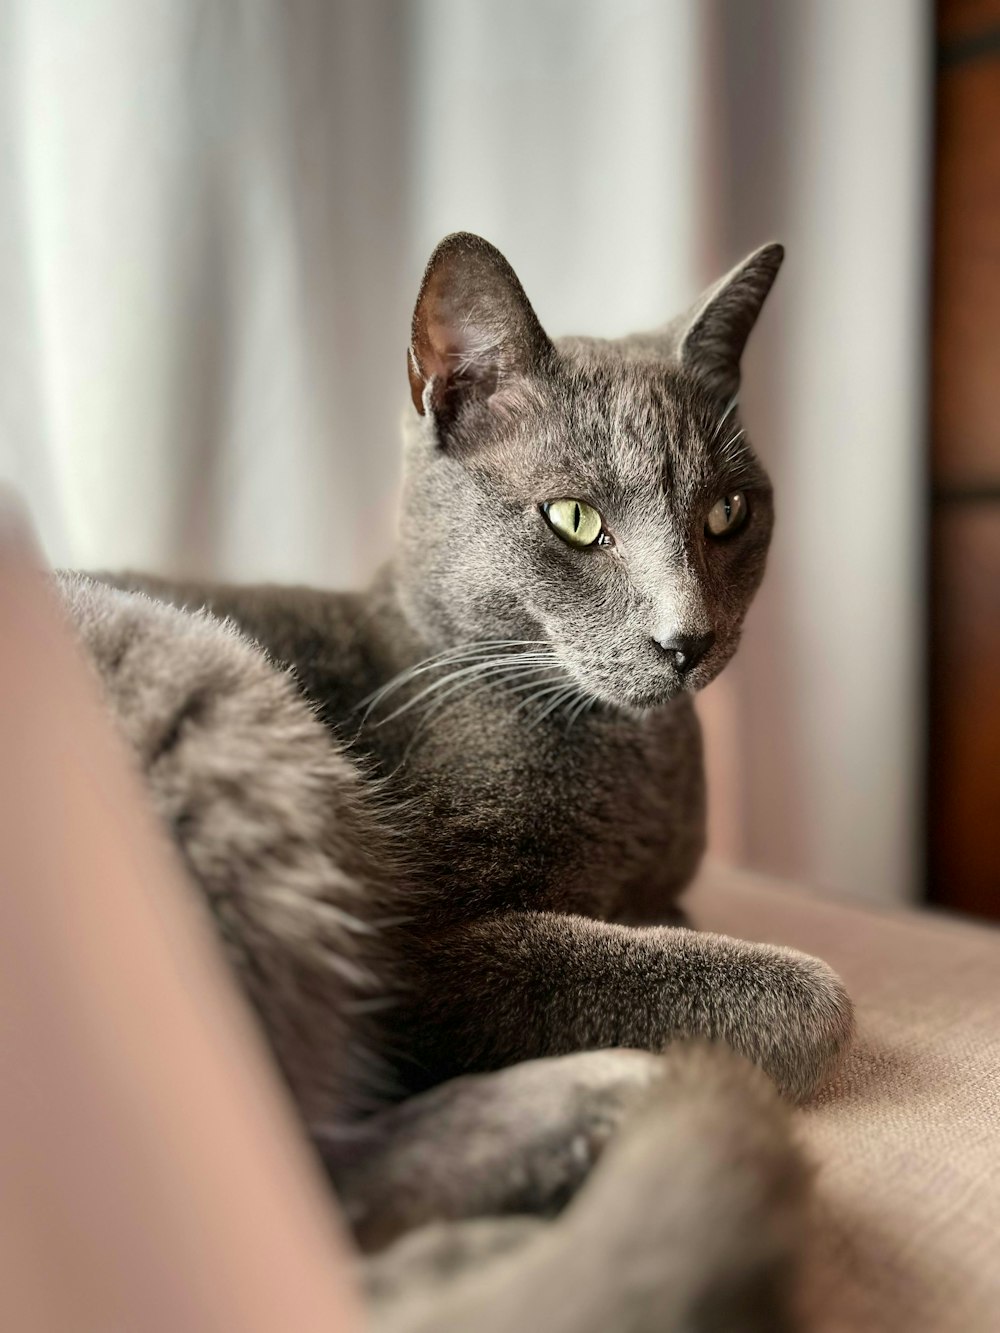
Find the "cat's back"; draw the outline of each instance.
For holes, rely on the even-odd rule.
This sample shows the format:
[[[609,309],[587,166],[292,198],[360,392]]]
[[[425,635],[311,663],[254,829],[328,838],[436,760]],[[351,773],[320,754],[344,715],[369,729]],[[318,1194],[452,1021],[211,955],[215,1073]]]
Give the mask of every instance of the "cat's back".
[[[204,581],[183,581],[127,571],[117,574],[100,573],[99,581],[113,587],[145,593],[154,600],[190,611],[206,610],[219,620],[234,622],[242,636],[261,646],[274,663],[293,668],[295,679],[326,722],[345,738],[349,738],[357,704],[373,688],[372,681],[377,671],[377,629],[383,617],[380,599],[384,599],[378,580],[367,593],[326,591],[304,586],[263,584],[227,584]]]

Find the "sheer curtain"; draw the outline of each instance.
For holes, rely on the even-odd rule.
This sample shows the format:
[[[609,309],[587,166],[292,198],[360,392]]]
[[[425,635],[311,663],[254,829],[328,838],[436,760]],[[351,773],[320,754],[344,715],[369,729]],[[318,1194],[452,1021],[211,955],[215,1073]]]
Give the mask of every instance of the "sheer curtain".
[[[392,542],[408,315],[425,255],[446,230],[480,230],[508,254],[549,330],[611,333],[658,323],[748,248],[774,236],[789,242],[789,263],[749,354],[745,416],[778,485],[779,523],[771,569],[737,663],[704,698],[712,765],[714,843],[721,853],[876,899],[913,893],[918,842],[915,741],[920,639],[918,614],[927,15],[907,0],[750,0],[78,0],[0,0],[0,472],[26,492],[53,560],[89,566],[143,566],[216,576],[352,584],[364,580]]]

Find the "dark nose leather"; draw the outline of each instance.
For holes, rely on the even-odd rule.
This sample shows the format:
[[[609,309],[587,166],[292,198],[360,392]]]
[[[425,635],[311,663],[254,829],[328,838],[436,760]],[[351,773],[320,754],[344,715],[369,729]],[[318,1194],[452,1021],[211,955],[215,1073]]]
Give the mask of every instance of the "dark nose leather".
[[[671,660],[677,671],[682,674],[690,672],[703,660],[714,644],[716,637],[712,631],[702,635],[677,635],[665,640],[655,640],[666,657]]]

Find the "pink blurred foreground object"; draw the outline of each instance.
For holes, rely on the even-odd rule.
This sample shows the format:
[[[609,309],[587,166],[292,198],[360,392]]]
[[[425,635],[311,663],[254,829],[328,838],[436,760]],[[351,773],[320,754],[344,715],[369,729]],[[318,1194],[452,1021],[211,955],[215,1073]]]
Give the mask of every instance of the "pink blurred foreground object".
[[[235,992],[168,845],[148,812],[81,659],[77,657],[13,503],[0,494],[0,1069],[0,1327],[26,1333],[121,1328],[191,1333],[333,1333],[363,1326],[347,1242],[248,1013]]]

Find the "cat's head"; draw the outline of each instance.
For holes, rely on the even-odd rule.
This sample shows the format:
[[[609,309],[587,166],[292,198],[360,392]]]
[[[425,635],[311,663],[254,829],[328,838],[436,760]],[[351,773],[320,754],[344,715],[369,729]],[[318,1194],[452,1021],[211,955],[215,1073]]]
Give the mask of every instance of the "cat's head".
[[[753,253],[682,316],[658,331],[615,341],[577,338],[549,341],[510,266],[495,248],[472,234],[455,234],[442,241],[429,261],[415,309],[408,363],[414,414],[407,432],[406,479],[397,565],[404,608],[414,624],[435,647],[468,640],[544,640],[582,691],[618,707],[647,708],[708,684],[735,652],[746,610],[762,578],[773,518],[771,486],[740,422],[737,406],[740,356],[783,258],[781,246],[771,244]]]

